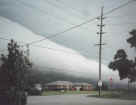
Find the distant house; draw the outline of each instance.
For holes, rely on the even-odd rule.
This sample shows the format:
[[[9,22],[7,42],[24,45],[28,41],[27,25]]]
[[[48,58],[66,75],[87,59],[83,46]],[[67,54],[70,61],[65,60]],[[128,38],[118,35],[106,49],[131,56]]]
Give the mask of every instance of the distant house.
[[[45,85],[45,89],[48,90],[71,90],[72,89],[73,83],[68,81],[54,81],[56,82],[52,82]]]
[[[44,88],[47,90],[74,90],[81,91],[79,90],[88,91],[93,90],[93,85],[88,83],[78,82],[79,83],[74,83],[67,81],[57,81],[53,82],[45,84]]]
[[[73,88],[76,88],[74,89],[78,91],[79,90],[88,91],[93,90],[93,85],[88,83],[86,83],[80,82],[82,83],[78,82],[80,83],[73,83]]]

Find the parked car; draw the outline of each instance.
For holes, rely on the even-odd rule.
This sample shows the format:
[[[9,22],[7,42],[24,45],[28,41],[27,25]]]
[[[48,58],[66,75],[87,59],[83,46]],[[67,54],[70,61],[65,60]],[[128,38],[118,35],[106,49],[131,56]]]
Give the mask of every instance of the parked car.
[[[40,89],[33,87],[34,88],[30,88],[28,91],[28,95],[41,95],[42,93],[42,89]]]

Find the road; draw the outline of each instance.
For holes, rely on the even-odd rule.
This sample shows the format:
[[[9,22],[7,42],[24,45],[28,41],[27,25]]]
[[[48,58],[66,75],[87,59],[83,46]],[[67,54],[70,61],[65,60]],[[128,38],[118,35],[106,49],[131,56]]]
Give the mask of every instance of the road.
[[[28,105],[136,105],[136,100],[128,100],[112,99],[107,99],[97,98],[91,97],[87,97],[87,95],[56,95],[54,96],[32,96],[28,97]]]

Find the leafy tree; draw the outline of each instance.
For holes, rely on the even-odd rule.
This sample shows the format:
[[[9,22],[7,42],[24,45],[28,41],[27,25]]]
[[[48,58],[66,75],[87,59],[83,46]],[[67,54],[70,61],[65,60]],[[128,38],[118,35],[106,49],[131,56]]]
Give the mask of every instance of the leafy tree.
[[[127,59],[127,55],[125,51],[123,49],[119,49],[115,55],[114,57],[114,61],[110,62],[109,67],[110,68],[114,70],[118,70],[119,74],[121,80],[125,78],[127,78],[131,71],[132,65],[132,61],[131,61]]]
[[[0,77],[1,77],[0,79],[5,81],[3,82],[5,83],[0,84],[3,85],[3,89],[6,89],[8,92],[9,100],[10,104],[19,105],[23,105],[25,104],[25,100],[26,98],[24,92],[25,94],[25,88],[27,87],[26,84],[26,75],[28,71],[31,66],[31,64],[27,58],[28,57],[24,56],[23,51],[21,51],[19,46],[15,41],[11,40],[9,44],[8,42],[8,55],[4,55],[4,54],[1,55],[1,59],[2,63],[0,71],[2,73]],[[3,75],[5,76],[2,76]]]
[[[130,35],[131,37],[127,39],[127,41],[130,45],[131,43],[131,47],[135,47],[136,49],[136,29],[133,29],[130,33]]]
[[[127,41],[131,46],[132,47],[136,48],[136,29],[133,29],[130,33],[129,31],[130,36],[127,40]],[[133,62],[133,66],[132,71],[130,77],[131,75],[131,81],[136,81],[136,57],[135,60]]]
[[[119,49],[115,55],[114,57],[114,61],[110,62],[109,67],[110,68],[114,70],[118,70],[119,71],[119,75],[121,80],[127,78],[131,79],[130,80],[130,82],[136,81],[136,57],[135,60],[129,60],[127,57],[127,55],[124,49]],[[127,39],[127,42],[132,45],[130,46],[136,48],[136,29],[135,29],[131,31],[130,34],[130,38]]]

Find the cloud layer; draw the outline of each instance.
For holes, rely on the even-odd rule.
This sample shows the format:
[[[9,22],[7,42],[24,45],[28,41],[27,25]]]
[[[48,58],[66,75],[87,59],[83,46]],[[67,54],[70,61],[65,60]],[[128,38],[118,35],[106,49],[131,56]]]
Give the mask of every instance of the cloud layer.
[[[103,4],[104,6],[104,12],[106,12],[128,1],[126,0],[73,0],[37,0],[4,0],[0,0],[0,16],[6,17],[7,18],[25,27],[38,35],[43,36],[48,36],[55,33],[61,32],[70,27],[88,20],[100,15],[100,9]],[[104,28],[104,32],[108,33],[104,35],[103,40],[104,43],[107,43],[107,45],[103,47],[103,58],[104,62],[107,62],[104,64],[108,64],[112,59],[116,51],[120,48],[124,48],[132,59],[135,54],[135,53],[132,49],[128,48],[131,47],[127,44],[126,40],[128,37],[128,32],[136,26],[135,24],[130,24],[134,22],[135,22],[136,15],[134,13],[136,8],[135,3],[131,3],[125,7],[118,9],[114,12],[109,15],[107,15],[105,21],[104,19],[104,24],[107,24]],[[61,45],[66,46],[75,50],[81,53],[85,56],[89,58],[94,59],[98,61],[98,48],[93,45],[99,42],[99,38],[96,34],[99,29],[98,29],[97,25],[100,22],[96,21],[92,21],[92,22],[85,25],[76,29],[75,29],[51,39],[53,41],[60,44]],[[129,24],[126,23],[131,23]]]
[[[88,59],[76,51],[75,51],[71,49],[55,43],[49,40],[45,40],[37,44],[30,46],[30,58],[34,63],[37,66],[42,68],[42,70],[46,70],[47,66],[49,68],[54,68],[59,72],[65,72],[74,75],[76,75],[84,77],[89,77],[98,80],[98,63],[94,60]],[[40,39],[44,37],[35,34],[29,30],[20,25],[5,18],[1,17],[0,18],[0,26],[4,27],[2,28],[4,29],[0,29],[1,35],[3,37],[5,37],[9,39],[14,39],[21,44],[25,44],[21,42],[23,42],[28,43],[32,41]],[[118,73],[119,72],[114,72],[110,70],[109,69],[106,65],[102,64],[102,79],[108,81],[111,77],[113,78],[115,82],[119,82]],[[2,42],[1,46],[0,44],[1,50],[6,48],[7,40],[1,40],[1,44]],[[9,35],[5,34],[7,33],[12,33]],[[26,49],[25,46],[24,49]]]

